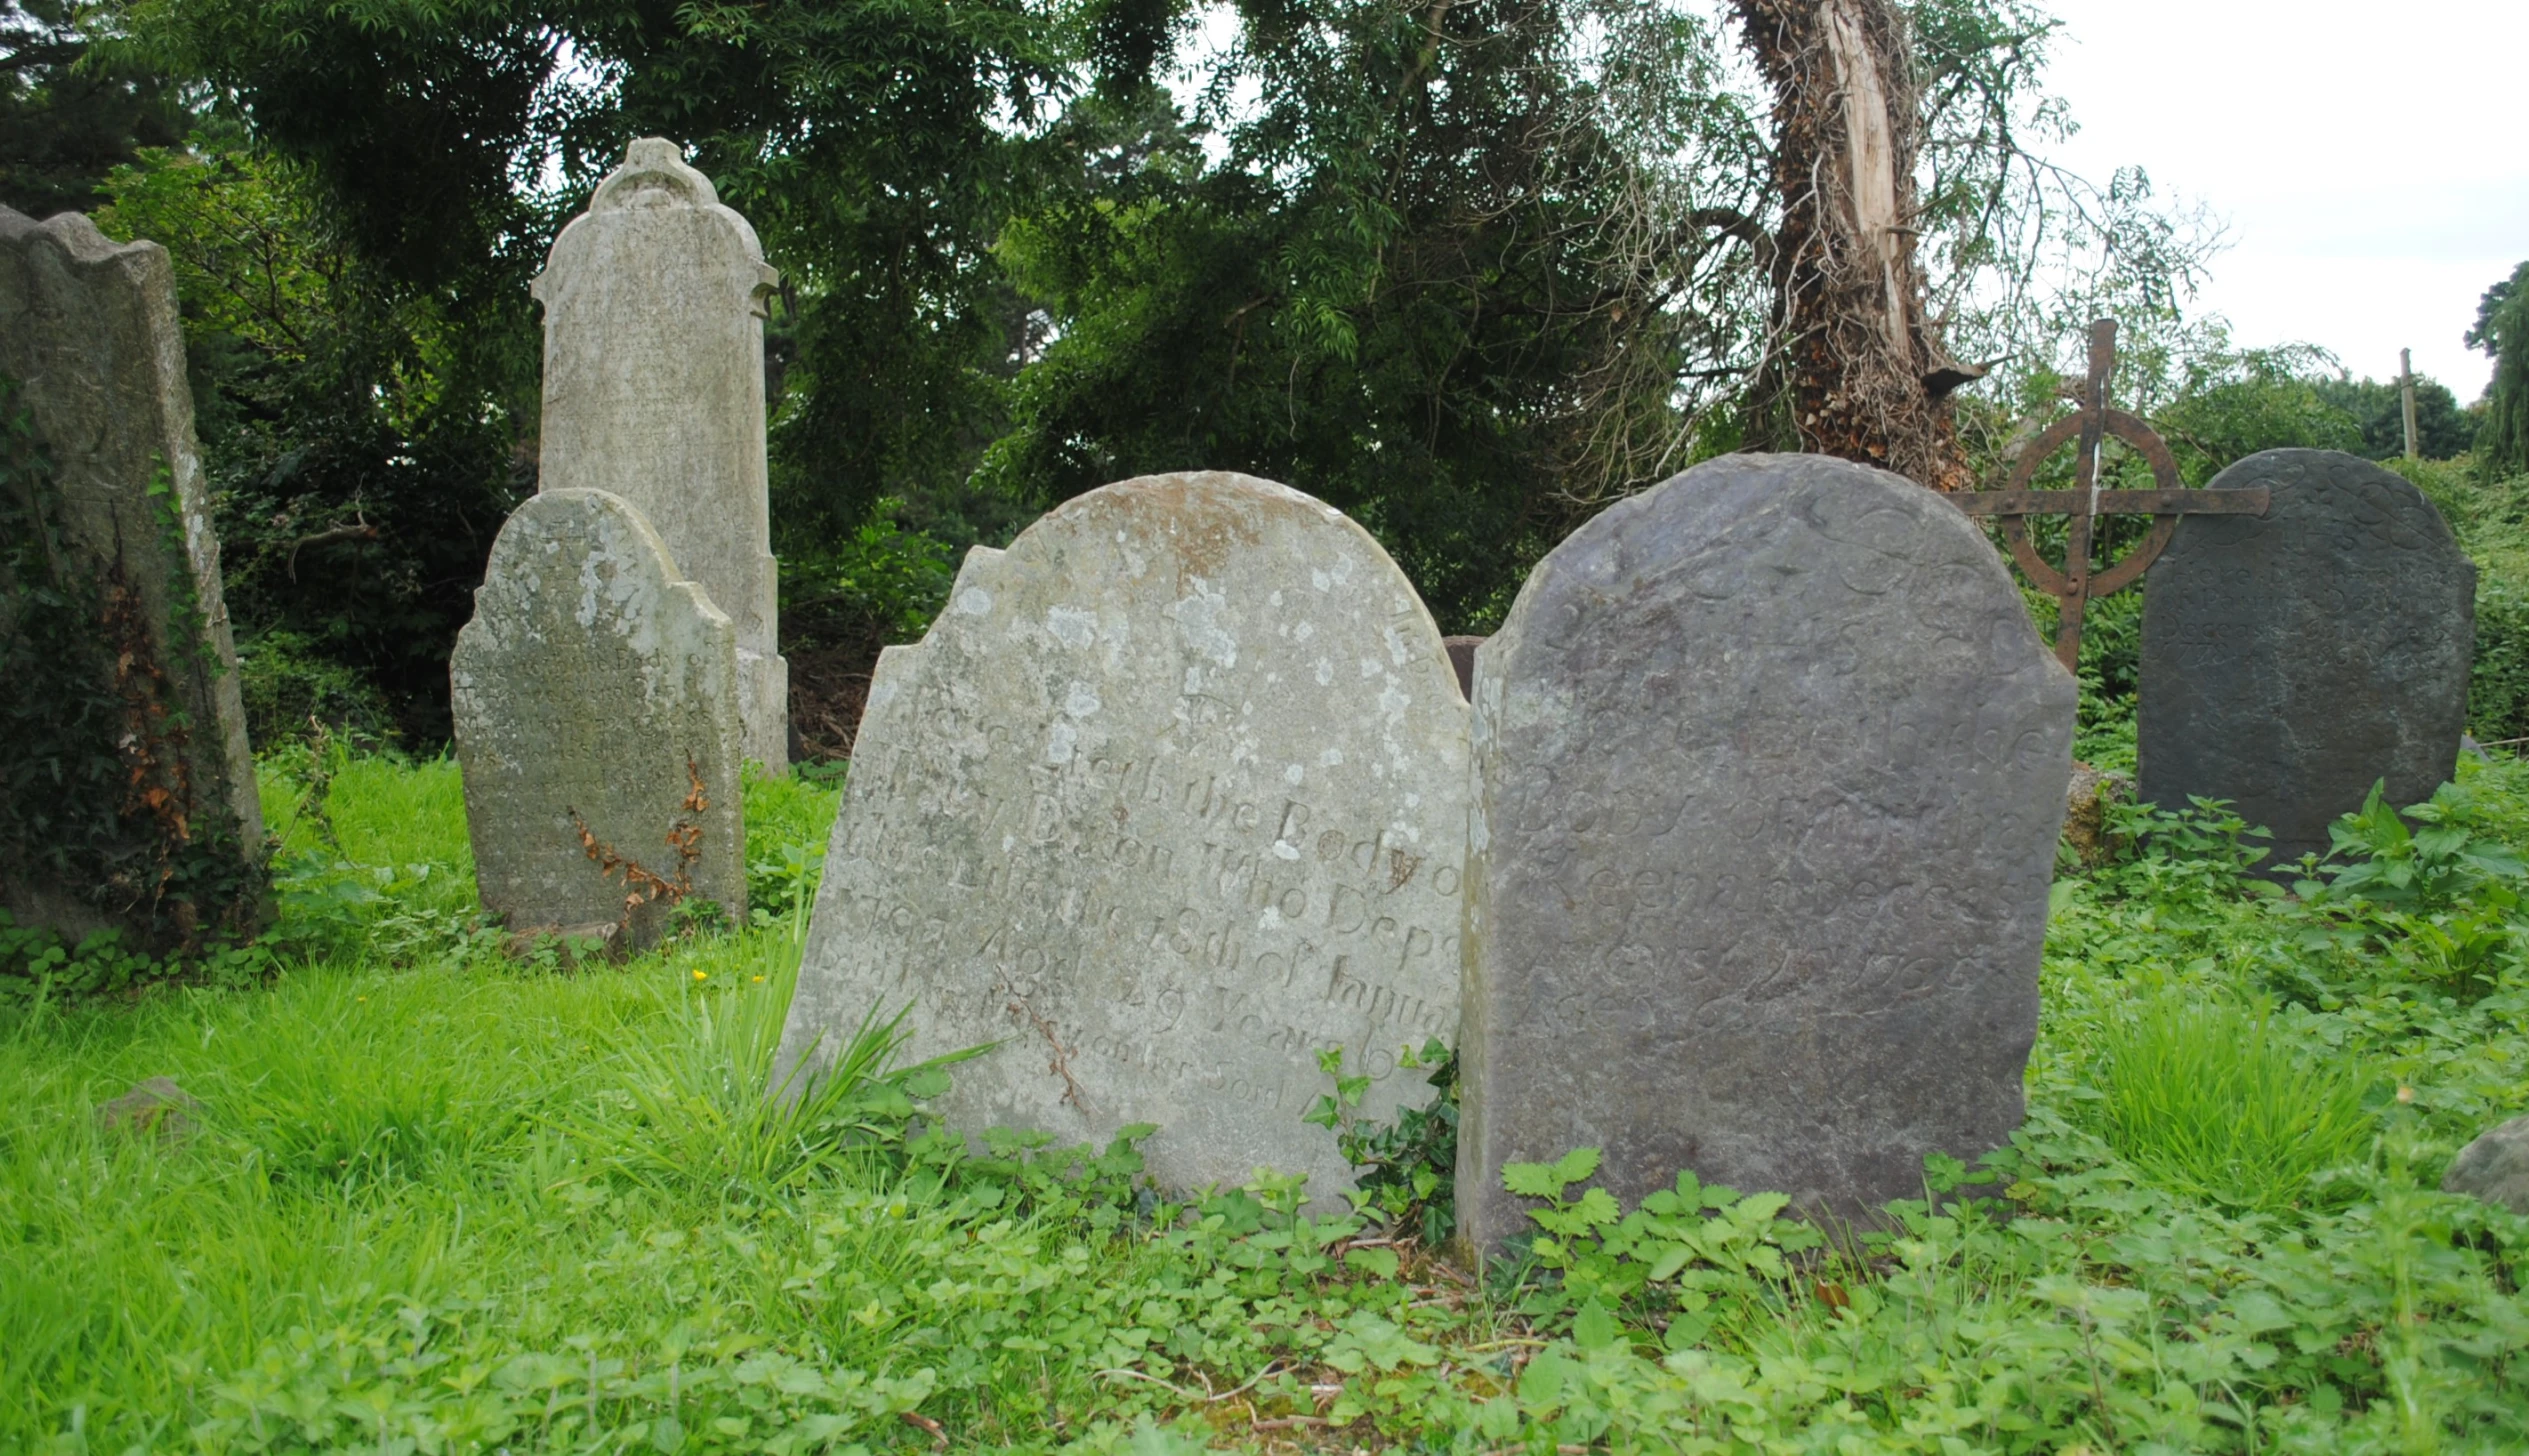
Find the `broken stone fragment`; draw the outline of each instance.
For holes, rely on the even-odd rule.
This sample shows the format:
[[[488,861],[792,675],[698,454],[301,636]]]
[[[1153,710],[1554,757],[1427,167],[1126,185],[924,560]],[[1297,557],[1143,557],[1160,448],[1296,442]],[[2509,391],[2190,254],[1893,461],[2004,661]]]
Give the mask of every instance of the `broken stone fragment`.
[[[2471,1196],[2529,1217],[2529,1114],[2512,1118],[2482,1133],[2456,1156],[2442,1183],[2443,1191]]]
[[[160,1076],[147,1079],[120,1097],[98,1106],[97,1113],[101,1125],[109,1131],[120,1130],[151,1134],[173,1141],[189,1138],[199,1127],[191,1115],[200,1111],[203,1105],[168,1077]]]

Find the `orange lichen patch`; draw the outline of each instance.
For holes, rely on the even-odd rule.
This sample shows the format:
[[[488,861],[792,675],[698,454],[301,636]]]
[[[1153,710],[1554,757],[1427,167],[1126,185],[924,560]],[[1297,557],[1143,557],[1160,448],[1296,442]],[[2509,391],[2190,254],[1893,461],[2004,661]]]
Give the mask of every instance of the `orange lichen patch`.
[[[1144,477],[1120,483],[1099,498],[1095,508],[1133,510],[1138,534],[1155,534],[1153,522],[1158,521],[1178,559],[1179,577],[1214,578],[1220,573],[1234,546],[1258,546],[1264,540],[1257,509],[1269,509],[1278,502],[1227,501],[1219,493],[1197,488],[1199,483],[1226,472],[1198,472]]]

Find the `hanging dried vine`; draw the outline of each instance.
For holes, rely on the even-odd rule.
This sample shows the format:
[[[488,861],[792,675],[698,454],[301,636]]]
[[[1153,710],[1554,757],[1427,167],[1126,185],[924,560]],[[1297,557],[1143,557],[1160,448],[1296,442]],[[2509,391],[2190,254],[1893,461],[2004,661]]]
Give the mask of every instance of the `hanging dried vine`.
[[[576,808],[568,811],[586,856],[599,865],[601,878],[620,879],[627,888],[617,926],[627,931],[635,914],[644,906],[664,900],[670,907],[692,893],[692,870],[700,857],[703,831],[698,817],[711,807],[697,762],[688,758],[689,793],[681,803],[679,815],[672,820],[664,841],[677,857],[673,879],[649,869],[596,836]]]
[[[171,683],[146,594],[118,555],[96,559],[66,535],[53,469],[11,381],[0,379],[0,679],[10,686],[0,697],[0,880],[21,887],[14,900],[49,904],[52,917],[121,926],[140,950],[186,956],[213,940],[242,940],[258,920],[266,888],[260,854],[247,854],[225,812],[201,812],[190,762],[193,728]],[[190,627],[191,582],[168,583],[177,639]]]

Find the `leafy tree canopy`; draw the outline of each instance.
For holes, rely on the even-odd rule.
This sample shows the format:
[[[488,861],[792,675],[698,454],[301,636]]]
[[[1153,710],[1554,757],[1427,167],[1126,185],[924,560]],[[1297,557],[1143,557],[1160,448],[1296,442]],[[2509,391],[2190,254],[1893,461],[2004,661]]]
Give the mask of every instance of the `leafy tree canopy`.
[[[1452,629],[1488,626],[1534,559],[1595,508],[1719,450],[1785,441],[1771,250],[1780,221],[1764,104],[1716,10],[1650,0],[1481,0],[1403,8],[1375,0],[1237,0],[1226,46],[1188,48],[1200,12],[1186,0],[764,0],[116,0],[94,58],[134,75],[178,76],[217,118],[187,150],[139,153],[110,184],[115,226],[177,250],[242,626],[376,676],[415,738],[444,731],[442,663],[500,514],[533,482],[540,338],[526,288],[555,232],[633,136],[676,138],[756,226],[785,283],[766,332],[777,543],[794,601],[867,597],[869,541],[920,541],[923,553],[1004,537],[1039,508],[1124,474],[1190,466],[1257,470],[1334,500],[1380,534]],[[2094,312],[2116,312],[2138,347],[2184,355],[2201,234],[2160,208],[2139,171],[2090,189],[2037,157],[2069,124],[2038,84],[2055,22],[2024,0],[1911,0],[1903,7],[1919,76],[1923,247],[1956,353],[2025,375]],[[1985,404],[1979,427],[1999,439],[2007,411]]]
[[[2359,453],[2373,460],[2403,455],[2405,447],[2401,393],[2397,381],[2355,380],[2347,374],[2312,381],[2317,397],[2353,419],[2362,435]],[[2470,449],[2477,424],[2447,387],[2426,377],[2416,376],[2415,389],[2419,454],[2426,459],[2449,459]]]
[[[2529,470],[2529,262],[2521,263],[2508,278],[2492,285],[2481,299],[2476,325],[2465,336],[2466,342],[2493,356],[2496,362],[2475,444],[2481,464],[2498,475]]]
[[[176,86],[164,75],[142,67],[89,64],[92,39],[73,0],[0,0],[0,203],[40,219],[65,210],[90,211],[103,200],[98,188],[110,169],[133,160],[139,147],[172,145],[183,137],[189,116]]]

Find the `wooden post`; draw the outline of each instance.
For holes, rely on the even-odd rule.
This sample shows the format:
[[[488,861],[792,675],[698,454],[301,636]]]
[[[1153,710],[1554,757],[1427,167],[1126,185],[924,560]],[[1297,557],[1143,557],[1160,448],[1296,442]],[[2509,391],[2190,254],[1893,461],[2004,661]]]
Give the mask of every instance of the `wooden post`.
[[[2410,349],[2401,349],[2401,373],[2400,378],[2405,457],[2411,461],[2419,457],[2416,406]]]

